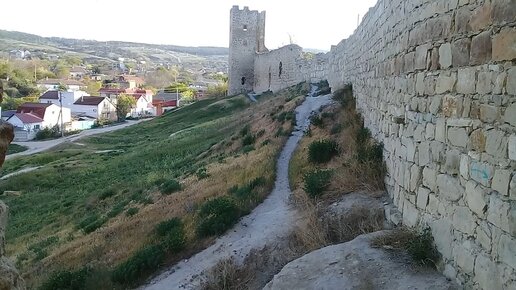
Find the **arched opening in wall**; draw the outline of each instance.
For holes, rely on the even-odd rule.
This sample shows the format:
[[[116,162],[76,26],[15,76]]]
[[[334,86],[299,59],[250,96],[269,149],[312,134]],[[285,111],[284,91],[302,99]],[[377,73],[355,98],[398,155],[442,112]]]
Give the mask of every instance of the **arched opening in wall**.
[[[271,84],[272,75],[270,69],[270,68],[269,66],[268,81],[268,87],[270,90]]]
[[[281,77],[282,73],[282,63],[280,60],[279,65],[279,77]]]
[[[243,31],[246,32],[248,30],[247,25],[243,25]]]
[[[241,84],[244,85],[245,85],[246,78],[244,77],[242,77],[241,80]]]

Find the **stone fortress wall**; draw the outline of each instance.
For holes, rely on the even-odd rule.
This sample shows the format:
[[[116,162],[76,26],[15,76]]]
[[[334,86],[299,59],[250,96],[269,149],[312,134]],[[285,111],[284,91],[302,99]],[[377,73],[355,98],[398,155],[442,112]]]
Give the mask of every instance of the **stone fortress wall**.
[[[516,289],[516,17],[516,0],[379,0],[375,7],[369,11],[353,35],[332,48],[328,55],[330,65],[327,78],[333,90],[352,83],[358,108],[362,113],[365,123],[377,140],[384,143],[384,156],[387,167],[386,187],[397,210],[386,210],[388,217],[411,227],[430,227],[444,262],[441,268],[448,277],[456,279],[470,289]]]
[[[328,67],[328,56],[324,54],[316,54],[304,53],[300,46],[293,44],[269,51],[264,45],[265,17],[265,12],[260,12],[244,7],[241,11],[238,6],[233,6],[230,15],[229,76],[228,94],[231,95],[253,91],[258,94],[269,90],[273,92],[305,81],[312,82],[318,82],[325,78]]]

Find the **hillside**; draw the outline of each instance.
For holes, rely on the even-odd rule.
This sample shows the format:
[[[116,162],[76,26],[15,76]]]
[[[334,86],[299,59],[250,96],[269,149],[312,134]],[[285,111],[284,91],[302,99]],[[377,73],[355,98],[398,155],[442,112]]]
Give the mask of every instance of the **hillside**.
[[[136,283],[158,269],[159,265],[172,263],[204,248],[225,228],[212,232],[209,225],[211,216],[204,216],[202,212],[209,200],[229,206],[234,214],[225,225],[230,226],[242,215],[247,213],[269,193],[273,183],[275,159],[292,126],[292,111],[306,91],[306,86],[299,86],[272,96],[264,96],[258,103],[250,104],[245,96],[204,100],[152,120],[112,133],[87,138],[55,148],[51,151],[7,161],[3,169],[2,175],[25,168],[43,166],[28,174],[21,174],[0,181],[0,192],[11,191],[16,193],[2,197],[12,210],[7,235],[7,252],[24,274],[29,286],[35,287],[50,278],[55,282],[54,272],[86,275],[90,288],[107,287],[121,287],[121,283]],[[137,262],[142,253],[158,255],[157,264],[134,272],[127,272],[127,266]],[[156,226],[161,222],[180,224],[179,237],[170,235],[160,238]]]
[[[202,63],[209,67],[214,67],[221,71],[226,71],[227,63],[228,48],[216,47],[188,47],[172,45],[164,45],[114,41],[108,41],[104,42],[100,41],[79,39],[73,39],[54,37],[45,37],[21,32],[0,30],[0,52],[8,53],[12,50],[28,50],[33,54],[46,56],[51,55],[61,56],[65,54],[76,54],[82,58],[91,61],[105,60],[106,61],[118,61],[119,58],[127,58],[154,64],[195,64]]]

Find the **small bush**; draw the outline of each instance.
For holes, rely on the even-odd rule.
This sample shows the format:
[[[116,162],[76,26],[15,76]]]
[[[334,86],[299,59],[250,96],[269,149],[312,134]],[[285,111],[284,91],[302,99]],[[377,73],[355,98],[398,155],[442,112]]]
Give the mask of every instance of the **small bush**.
[[[240,186],[235,186],[229,189],[229,193],[230,193],[234,196],[239,199],[250,199],[254,198],[254,194],[253,190],[258,187],[264,185],[266,181],[264,177],[259,177],[254,179],[247,184],[239,187]]]
[[[242,150],[243,153],[247,153],[251,152],[255,150],[255,147],[252,145],[247,145],[243,147]]]
[[[39,289],[40,290],[79,290],[86,289],[85,285],[88,277],[91,271],[89,268],[83,268],[76,271],[62,271],[53,273],[46,282],[43,283]]]
[[[126,212],[126,215],[129,217],[133,216],[139,212],[139,209],[134,207],[129,208]]]
[[[207,170],[205,167],[201,167],[203,168],[199,168],[196,172],[196,175],[199,180],[202,179],[209,177],[209,173],[208,175]]]
[[[80,222],[77,226],[80,229],[86,234],[90,233],[101,227],[107,220],[103,218],[96,214],[94,214],[87,217]]]
[[[307,194],[311,197],[316,197],[322,194],[329,184],[331,176],[332,176],[332,172],[328,170],[315,170],[310,172],[309,172],[304,175],[304,189]]]
[[[127,201],[123,201],[123,202],[118,203],[114,206],[113,207],[107,214],[108,219],[109,218],[112,218],[118,215],[122,212],[123,212],[125,207],[128,203]]]
[[[355,141],[357,145],[361,145],[366,143],[367,142],[368,142],[371,137],[371,133],[369,129],[362,126],[358,131],[355,138]]]
[[[106,189],[100,193],[99,198],[101,200],[103,200],[112,196],[116,195],[117,191],[113,188],[108,188]]]
[[[339,151],[338,144],[333,140],[320,140],[312,142],[309,146],[309,161],[313,163],[325,163],[331,160],[334,156],[338,155]]]
[[[245,146],[254,144],[255,140],[256,140],[255,136],[252,135],[252,134],[248,134],[244,136],[242,140],[242,146]]]
[[[237,222],[240,215],[239,209],[234,201],[227,197],[219,197],[206,201],[201,207],[198,216],[197,234],[200,236],[208,236],[221,234],[231,227]]]
[[[337,91],[333,94],[333,98],[337,101],[345,108],[347,108],[353,105],[354,105],[353,92],[352,86],[353,85],[349,84],[342,89]]]
[[[35,138],[37,140],[41,140],[57,138],[61,136],[59,131],[59,127],[55,126],[52,128],[46,127],[37,132]]]
[[[135,253],[135,254],[126,261],[116,267],[112,274],[112,280],[118,283],[126,285],[133,284],[141,279],[146,275],[155,271],[162,263],[165,257],[165,253],[164,248],[160,245],[152,245],[143,248]]]
[[[315,114],[311,116],[310,119],[311,124],[317,127],[322,128],[324,127],[324,120],[319,115]]]
[[[240,134],[242,136],[248,135],[250,132],[250,125],[248,124],[246,125],[241,129]]]
[[[186,240],[183,223],[179,218],[173,218],[166,221],[159,223],[156,227],[156,233],[160,238],[162,244],[164,248],[168,251],[179,251],[184,248]]]
[[[160,188],[162,194],[163,194],[167,195],[181,190],[182,189],[181,184],[176,180],[174,178],[163,183]]]
[[[331,135],[337,134],[341,132],[343,128],[343,125],[341,124],[335,124],[331,127],[330,132]]]

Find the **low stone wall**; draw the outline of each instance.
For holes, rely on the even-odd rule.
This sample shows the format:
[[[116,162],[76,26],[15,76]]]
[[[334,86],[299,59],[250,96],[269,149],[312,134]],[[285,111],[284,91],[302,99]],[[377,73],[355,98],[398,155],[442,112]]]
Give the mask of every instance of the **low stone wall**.
[[[328,81],[334,90],[352,82],[357,104],[365,123],[377,140],[384,143],[384,154],[388,172],[386,184],[393,203],[401,213],[403,224],[412,227],[430,227],[444,262],[440,267],[447,276],[473,289],[516,289],[516,283],[516,10],[516,2],[512,0],[379,0],[376,6],[369,11],[353,35],[332,48],[329,57]],[[388,212],[393,218],[397,213]]]

